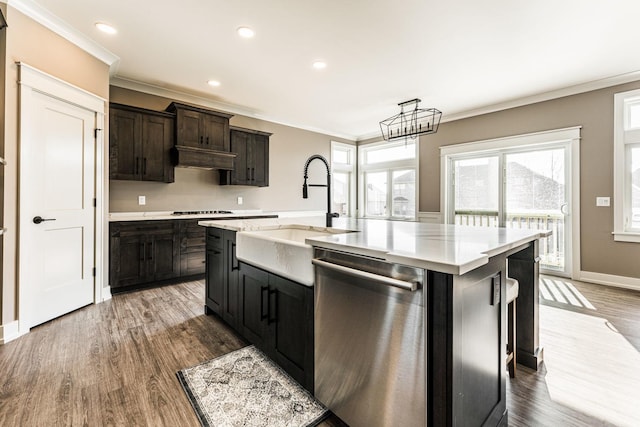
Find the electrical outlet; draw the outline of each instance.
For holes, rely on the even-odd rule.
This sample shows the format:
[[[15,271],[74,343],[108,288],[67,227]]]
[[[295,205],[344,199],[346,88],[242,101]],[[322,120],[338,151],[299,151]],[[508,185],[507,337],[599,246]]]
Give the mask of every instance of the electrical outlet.
[[[242,196],[238,196],[237,199],[237,203],[238,205],[242,205],[243,203],[243,198]]]
[[[138,204],[141,205],[145,205],[146,203],[146,196],[138,196]]]
[[[610,197],[596,197],[596,206],[601,207],[606,207],[610,206]]]

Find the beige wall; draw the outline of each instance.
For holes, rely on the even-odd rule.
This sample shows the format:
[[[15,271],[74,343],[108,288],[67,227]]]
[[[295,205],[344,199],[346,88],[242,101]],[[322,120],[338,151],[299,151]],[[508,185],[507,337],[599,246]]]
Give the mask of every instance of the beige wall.
[[[17,292],[16,269],[17,238],[18,144],[18,70],[16,62],[22,62],[70,83],[103,98],[108,99],[109,69],[107,65],[9,6],[6,16],[9,26],[6,30],[6,52],[4,73],[5,77],[4,120],[4,156],[8,162],[4,172],[4,183],[3,192],[4,200],[3,219],[8,231],[3,237],[4,250],[3,255],[1,319],[3,325],[16,319],[16,296]]]
[[[438,133],[421,138],[420,149],[420,211],[440,212],[440,146],[582,125],[580,146],[581,252],[581,270],[591,272],[629,277],[640,278],[640,244],[615,242],[611,233],[613,229],[613,207],[595,207],[596,196],[607,196],[613,198],[613,95],[618,92],[640,88],[640,82],[627,84],[571,96],[451,122],[441,124]]]
[[[313,154],[320,154],[329,159],[330,153],[330,142],[334,140],[348,142],[331,136],[290,127],[243,116],[233,116],[230,120],[231,125],[274,133],[270,139],[270,187],[259,188],[244,186],[219,186],[219,175],[217,171],[211,171],[182,168],[175,168],[175,182],[170,184],[150,182],[122,181],[110,180],[110,212],[234,209],[260,209],[268,211],[315,210],[326,210],[326,194],[324,189],[310,189],[309,199],[302,199],[303,169],[306,159]],[[111,86],[109,101],[156,110],[164,110],[172,100],[122,88]],[[320,162],[315,162],[310,166],[309,183],[326,183],[326,172]],[[137,199],[140,194],[146,196],[146,206],[138,206]],[[243,196],[243,205],[237,205],[237,196]]]

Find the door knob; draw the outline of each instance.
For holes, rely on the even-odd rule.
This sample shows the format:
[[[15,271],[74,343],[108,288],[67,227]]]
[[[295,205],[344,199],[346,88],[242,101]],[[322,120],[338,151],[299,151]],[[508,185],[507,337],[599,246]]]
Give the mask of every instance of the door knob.
[[[33,218],[33,222],[36,224],[39,224],[45,221],[54,221],[57,219],[53,218],[43,218],[40,216],[36,216]]]

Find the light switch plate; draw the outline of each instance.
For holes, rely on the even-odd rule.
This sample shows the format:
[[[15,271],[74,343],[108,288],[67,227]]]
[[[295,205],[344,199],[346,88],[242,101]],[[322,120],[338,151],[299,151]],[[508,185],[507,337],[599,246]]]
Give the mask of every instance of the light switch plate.
[[[239,196],[237,198],[237,203],[238,205],[242,205],[243,203],[243,197]]]
[[[596,206],[601,207],[606,207],[610,206],[610,197],[596,197]]]
[[[141,205],[145,205],[146,203],[146,196],[138,196],[138,204]]]

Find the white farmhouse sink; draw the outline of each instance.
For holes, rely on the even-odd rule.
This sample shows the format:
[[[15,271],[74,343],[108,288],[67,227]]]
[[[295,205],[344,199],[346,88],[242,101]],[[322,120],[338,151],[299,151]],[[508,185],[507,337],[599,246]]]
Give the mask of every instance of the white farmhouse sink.
[[[290,279],[307,286],[313,286],[314,280],[314,271],[311,261],[313,257],[313,247],[305,243],[305,238],[325,236],[350,232],[350,230],[331,229],[319,227],[313,227],[302,225],[287,225],[287,226],[274,229],[267,229],[252,231],[241,231],[236,234],[236,255],[239,260]]]

